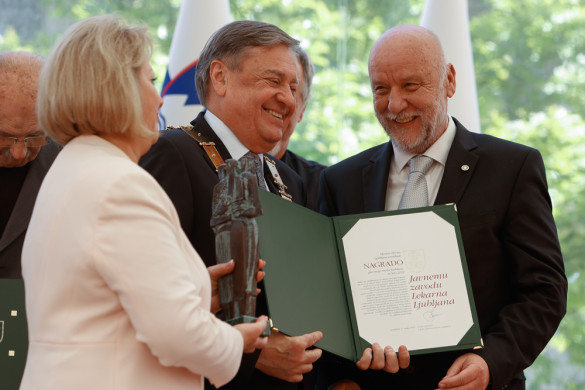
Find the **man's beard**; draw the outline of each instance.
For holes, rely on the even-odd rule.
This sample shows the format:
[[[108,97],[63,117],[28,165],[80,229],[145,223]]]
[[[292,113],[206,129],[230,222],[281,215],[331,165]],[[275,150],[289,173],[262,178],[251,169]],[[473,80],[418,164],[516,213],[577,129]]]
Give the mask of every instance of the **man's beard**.
[[[409,113],[402,112],[398,114],[388,113],[381,115],[376,114],[379,121],[389,136],[393,145],[397,148],[405,152],[413,154],[423,154],[436,141],[438,132],[445,130],[440,128],[439,117],[442,112],[441,102],[437,101],[434,105],[433,110],[434,115],[430,120],[419,110]],[[406,122],[417,117],[421,120],[421,129],[419,134],[414,139],[404,130],[396,128],[392,125],[393,121]]]

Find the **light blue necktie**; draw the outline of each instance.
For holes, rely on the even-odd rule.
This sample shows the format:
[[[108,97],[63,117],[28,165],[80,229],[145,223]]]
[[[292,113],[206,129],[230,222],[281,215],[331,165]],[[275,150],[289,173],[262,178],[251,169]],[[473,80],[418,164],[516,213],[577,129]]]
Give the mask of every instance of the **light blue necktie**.
[[[409,162],[409,172],[408,181],[401,199],[399,205],[398,209],[404,209],[428,206],[429,204],[428,190],[425,175],[433,163],[433,159],[424,155],[415,155]]]

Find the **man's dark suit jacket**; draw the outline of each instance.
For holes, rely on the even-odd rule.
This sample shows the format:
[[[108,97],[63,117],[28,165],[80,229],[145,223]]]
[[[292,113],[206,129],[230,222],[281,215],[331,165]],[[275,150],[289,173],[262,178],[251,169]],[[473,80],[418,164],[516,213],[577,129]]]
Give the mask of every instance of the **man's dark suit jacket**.
[[[48,145],[43,146],[35,159],[29,163],[30,165],[21,189],[3,234],[0,240],[0,278],[22,278],[21,265],[21,254],[24,240],[27,229],[32,213],[36,198],[42,182],[47,172],[60,149],[58,145],[51,140]]]
[[[435,204],[456,203],[462,235],[480,326],[485,348],[477,352],[488,364],[494,389],[523,389],[525,385],[523,370],[532,363],[553,335],[566,311],[567,282],[548,192],[543,161],[537,150],[486,135],[471,133],[456,120],[456,134],[449,153]],[[365,151],[325,170],[322,176],[320,195],[320,212],[330,216],[379,211],[384,210],[389,169],[393,149],[390,142]],[[453,362],[462,352],[412,357],[412,368],[395,375],[371,371],[365,373],[353,370],[366,384],[361,388],[435,389]],[[352,371],[354,364],[337,365],[326,358],[322,368],[325,375],[343,366]]]
[[[295,171],[301,178],[304,184],[307,195],[306,207],[316,211],[318,207],[318,190],[320,174],[327,167],[317,162],[308,160],[287,149],[281,159],[285,163]]]
[[[169,196],[177,210],[183,229],[193,245],[207,266],[216,265],[215,248],[215,237],[210,225],[213,189],[219,181],[215,168],[205,151],[191,136],[179,129],[162,130],[159,140],[138,163],[154,176]],[[258,354],[246,354],[237,377],[229,384],[221,388],[238,389],[297,389],[298,384],[293,384],[270,377],[254,369]],[[278,171],[287,188],[287,192],[293,197],[293,201],[303,205],[306,201],[305,190],[298,175],[276,158],[271,158],[276,162]],[[203,112],[190,124],[210,142],[214,142],[219,153],[225,161],[231,157],[225,146],[206,121]],[[274,183],[268,168],[264,162],[264,171],[267,184],[271,192],[278,193],[278,189]],[[257,300],[257,314],[266,314],[265,296],[261,293]]]

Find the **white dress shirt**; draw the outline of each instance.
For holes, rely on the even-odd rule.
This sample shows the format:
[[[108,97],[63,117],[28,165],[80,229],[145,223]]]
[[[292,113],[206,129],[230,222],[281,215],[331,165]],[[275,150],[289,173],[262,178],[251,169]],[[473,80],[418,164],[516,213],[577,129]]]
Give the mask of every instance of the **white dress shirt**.
[[[204,115],[205,119],[216,134],[221,140],[233,159],[238,160],[246,154],[249,150],[237,137],[230,128],[226,125],[217,117],[211,111],[207,110]],[[263,168],[263,154],[258,154],[259,159]]]
[[[434,204],[442,178],[449,151],[455,135],[456,127],[450,115],[447,129],[435,143],[423,154],[429,157],[433,158],[434,162],[425,176],[427,183],[429,198],[429,205]],[[397,210],[408,179],[409,173],[409,161],[414,155],[403,151],[392,145],[394,152],[390,164],[389,175],[387,184],[385,210]]]

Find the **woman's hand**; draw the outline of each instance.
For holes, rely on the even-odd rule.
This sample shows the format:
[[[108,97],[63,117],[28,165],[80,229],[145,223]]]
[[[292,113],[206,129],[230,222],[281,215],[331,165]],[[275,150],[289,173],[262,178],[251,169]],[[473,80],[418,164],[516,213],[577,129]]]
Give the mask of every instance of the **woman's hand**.
[[[220,278],[233,272],[235,267],[235,263],[233,259],[228,262],[216,264],[207,268],[210,276],[211,282],[212,295],[211,302],[211,312],[215,313],[219,312],[221,308],[219,294],[218,283]],[[263,269],[266,263],[263,259],[259,259],[258,271],[257,276],[257,283],[264,279],[265,272],[261,270]],[[261,289],[257,289],[257,293],[259,293]]]
[[[242,335],[244,342],[244,353],[250,353],[257,349],[262,349],[267,344],[268,337],[261,337],[262,332],[266,329],[268,318],[264,314],[257,319],[255,323],[236,324],[234,328],[239,331]]]
[[[220,303],[218,284],[220,278],[232,272],[235,267],[235,263],[233,259],[225,263],[221,263],[208,267],[208,271],[210,276],[211,282],[211,290],[212,294],[211,299],[211,312],[215,313],[219,312],[221,308]]]

